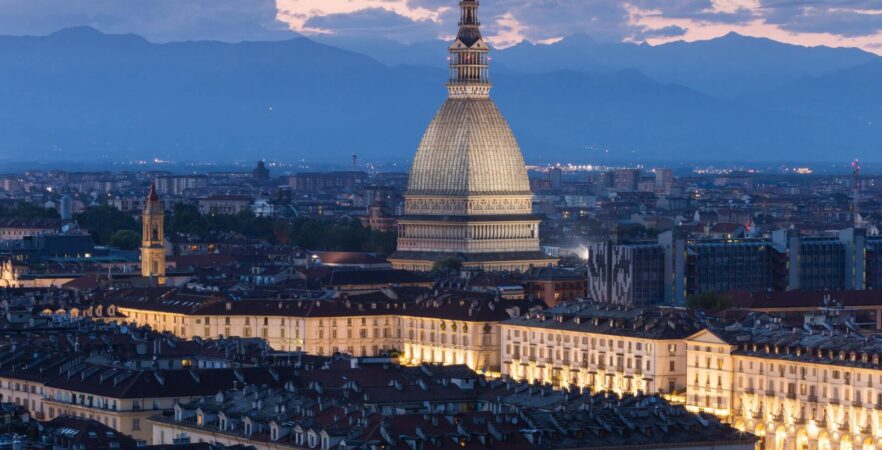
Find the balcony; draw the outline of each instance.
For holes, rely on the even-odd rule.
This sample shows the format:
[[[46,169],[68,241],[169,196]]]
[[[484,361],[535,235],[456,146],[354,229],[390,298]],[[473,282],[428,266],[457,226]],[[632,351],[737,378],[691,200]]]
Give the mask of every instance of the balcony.
[[[817,403],[818,401],[818,397],[815,395],[810,395],[807,397],[807,401],[813,403]]]
[[[788,392],[786,395],[787,398],[793,400],[797,399],[796,398],[796,393],[792,392]]]
[[[754,388],[750,387],[749,387],[744,390],[744,393],[751,395],[755,394],[755,392]]]

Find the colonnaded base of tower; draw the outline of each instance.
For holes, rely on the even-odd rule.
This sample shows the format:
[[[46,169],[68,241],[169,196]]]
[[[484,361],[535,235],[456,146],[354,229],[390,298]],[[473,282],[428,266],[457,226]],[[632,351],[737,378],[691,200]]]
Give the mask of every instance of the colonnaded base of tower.
[[[431,271],[436,262],[455,259],[461,262],[464,268],[478,268],[489,271],[509,271],[524,272],[534,267],[545,267],[549,265],[557,265],[558,259],[546,255],[540,251],[488,253],[465,254],[434,252],[416,252],[400,251],[395,253],[388,259],[395,269],[399,269],[419,271]]]

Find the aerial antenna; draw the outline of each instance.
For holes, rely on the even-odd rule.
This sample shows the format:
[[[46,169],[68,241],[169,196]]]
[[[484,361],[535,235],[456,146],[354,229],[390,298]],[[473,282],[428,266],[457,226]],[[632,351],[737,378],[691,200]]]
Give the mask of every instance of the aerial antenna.
[[[859,205],[861,198],[861,180],[860,176],[861,168],[859,160],[855,159],[852,163],[853,175],[853,200],[852,210],[853,216],[853,227],[858,228],[861,224]]]

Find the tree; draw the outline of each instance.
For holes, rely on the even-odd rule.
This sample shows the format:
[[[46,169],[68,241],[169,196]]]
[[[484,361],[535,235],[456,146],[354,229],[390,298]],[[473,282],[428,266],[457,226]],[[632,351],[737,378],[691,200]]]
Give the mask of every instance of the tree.
[[[691,296],[687,298],[687,307],[691,309],[710,310],[722,310],[730,307],[733,301],[729,297],[720,295],[715,292],[706,292],[700,294]]]
[[[138,233],[131,230],[118,230],[110,237],[109,242],[110,245],[124,250],[133,250],[139,247],[141,241],[141,237]]]
[[[35,218],[54,219],[59,219],[60,216],[57,210],[50,208],[45,208],[29,203],[23,202],[13,206],[0,208],[0,217],[9,217],[33,219]]]
[[[140,234],[140,225],[133,217],[111,206],[105,205],[101,205],[88,208],[73,217],[82,228],[88,230],[97,244],[102,245],[108,245],[112,236],[117,232],[123,230],[129,230]]]
[[[461,271],[463,267],[462,261],[457,258],[450,257],[452,258],[446,258],[435,262],[432,268],[432,272],[439,275],[449,275],[457,273]]]

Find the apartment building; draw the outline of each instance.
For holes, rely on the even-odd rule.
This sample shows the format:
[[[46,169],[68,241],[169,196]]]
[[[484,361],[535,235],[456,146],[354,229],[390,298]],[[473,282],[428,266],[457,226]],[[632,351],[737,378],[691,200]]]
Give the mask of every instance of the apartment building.
[[[545,305],[536,301],[505,299],[490,293],[458,291],[434,292],[420,288],[397,288],[355,295],[340,293],[333,299],[253,300],[234,301],[225,298],[187,294],[171,288],[126,291],[106,300],[108,308],[125,316],[124,320],[160,331],[170,332],[182,338],[257,337],[265,339],[274,350],[301,351],[316,355],[329,355],[344,353],[355,356],[373,356],[383,354],[396,354],[407,364],[433,363],[464,364],[475,370],[498,372],[500,365],[500,322]]]
[[[563,386],[587,387],[594,391],[611,391],[622,394],[654,393],[683,393],[686,387],[686,352],[685,339],[700,329],[700,322],[688,312],[681,310],[657,308],[629,309],[596,303],[583,303],[564,305],[543,311],[534,312],[502,322],[502,374],[514,379]]]
[[[687,406],[694,411],[706,411],[727,419],[737,428],[762,436],[761,448],[766,450],[843,449],[868,450],[882,448],[882,423],[879,418],[882,406],[882,337],[866,338],[852,333],[838,332],[828,327],[789,328],[782,326],[779,319],[771,319],[745,326],[736,324],[723,328],[708,328],[688,338]]]
[[[175,404],[215,393],[234,384],[278,384],[280,379],[289,375],[293,368],[275,368],[263,367],[212,369],[145,370],[106,366],[84,362],[83,357],[66,357],[59,355],[24,355],[13,352],[3,354],[4,365],[0,370],[0,393],[3,399],[26,407],[33,417],[44,420],[50,420],[60,416],[72,416],[94,420],[136,439],[149,442],[151,438],[151,429],[146,419],[151,416],[172,410]]]

